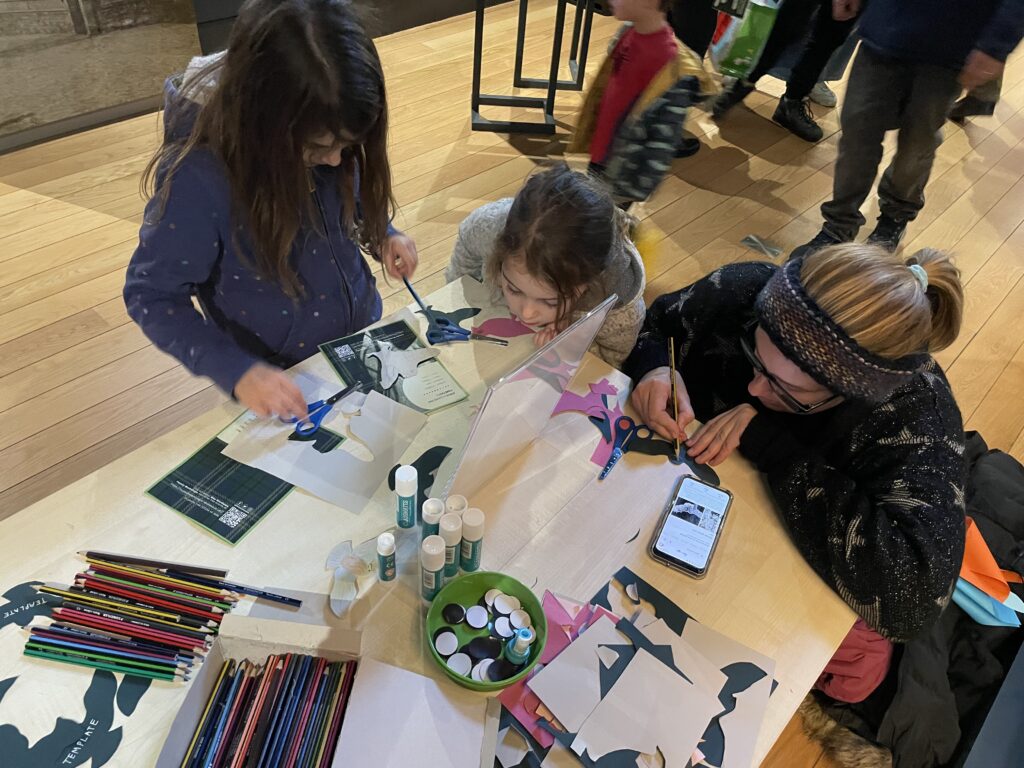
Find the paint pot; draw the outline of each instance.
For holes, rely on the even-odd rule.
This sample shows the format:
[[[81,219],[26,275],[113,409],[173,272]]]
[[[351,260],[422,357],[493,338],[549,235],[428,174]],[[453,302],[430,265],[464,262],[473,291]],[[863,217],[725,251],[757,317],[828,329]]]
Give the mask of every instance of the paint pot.
[[[402,465],[396,470],[395,479],[395,490],[397,497],[397,525],[401,528],[407,529],[415,526],[417,514],[418,472],[414,466],[408,465]]]
[[[396,575],[395,538],[391,532],[387,531],[380,534],[377,539],[378,577],[380,581],[390,581],[394,579]]]
[[[420,553],[421,569],[421,591],[423,599],[427,601],[432,601],[442,587],[444,566],[445,566],[445,542],[440,536],[432,535],[423,540]]]
[[[462,518],[456,513],[446,513],[441,518],[439,524],[439,533],[445,544],[444,563],[444,576],[448,578],[457,576],[459,568],[459,552],[462,536]]]
[[[531,646],[537,636],[531,628],[523,628],[517,630],[514,636],[508,642],[505,648],[505,658],[511,663],[515,665],[522,665],[526,663],[528,659]]]
[[[422,524],[422,537],[425,538],[430,535],[437,535],[439,532],[439,523],[441,518],[445,512],[444,502],[436,498],[429,498],[423,503],[421,512]]]
[[[468,507],[468,503],[466,497],[457,494],[446,497],[445,506],[446,513],[453,513],[461,516]]]
[[[469,508],[462,514],[461,569],[466,572],[474,572],[480,569],[485,520],[484,514],[479,508]]]

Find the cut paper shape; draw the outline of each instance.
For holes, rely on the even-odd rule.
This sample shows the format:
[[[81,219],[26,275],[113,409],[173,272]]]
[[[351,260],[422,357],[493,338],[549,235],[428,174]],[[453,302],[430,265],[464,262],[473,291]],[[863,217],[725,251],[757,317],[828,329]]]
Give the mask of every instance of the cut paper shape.
[[[663,620],[658,619],[640,630],[645,638],[655,645],[670,646],[674,665],[680,670],[684,670],[687,677],[692,679],[694,683],[706,690],[719,691],[728,683],[728,675],[695,650],[689,643],[680,636],[672,632]]]
[[[472,328],[472,332],[482,335],[499,337],[508,339],[535,333],[533,329],[512,316],[504,318],[491,318]]]
[[[445,446],[433,446],[425,451],[410,464],[417,469],[418,487],[417,520],[419,521],[423,503],[428,499],[440,467],[452,449]],[[396,464],[388,474],[388,486],[390,490],[395,491],[395,477],[400,464]]]
[[[376,358],[380,364],[380,384],[386,390],[392,388],[399,378],[408,379],[415,377],[419,366],[426,361],[437,358],[441,352],[434,348],[408,349],[397,349],[391,342],[379,341],[379,349],[368,353],[369,357]]]
[[[987,594],[962,578],[958,578],[956,584],[953,595],[953,601],[978,623],[987,626],[1020,627],[1021,623],[1019,618],[1013,609]]]
[[[343,437],[323,428],[319,428],[312,434],[300,434],[293,430],[288,436],[288,440],[298,442],[311,443],[311,447],[321,453],[326,453],[336,448],[344,439]]]
[[[529,681],[528,686],[551,711],[568,732],[576,734],[600,700],[600,660],[597,654],[597,647],[601,645],[623,645],[624,639],[608,616],[603,616],[591,625],[573,642]]]
[[[782,249],[757,235],[752,234],[746,236],[740,241],[742,245],[763,255],[772,260],[777,259],[782,253]]]
[[[616,607],[609,602],[610,590],[615,589],[625,592],[633,585],[635,593],[641,602],[650,605],[654,617],[663,619],[673,633],[681,634],[689,616],[686,612],[626,567],[619,569],[610,581],[600,589],[590,602],[596,605],[603,606],[614,613],[618,612]]]
[[[577,757],[573,754],[571,750],[556,741],[552,745],[541,764],[541,768],[578,768],[579,764]]]
[[[524,737],[513,727],[509,727],[499,734],[499,739],[496,751],[496,757],[503,768],[512,768],[519,765],[530,750]]]
[[[585,396],[581,396],[571,391],[565,391],[552,412],[552,416],[567,411],[578,411],[593,416],[601,416],[612,412],[607,399],[616,397],[618,389],[605,378],[589,385],[590,393]]]
[[[557,391],[562,392],[568,385],[578,366],[562,359],[557,350],[553,350],[540,356],[530,365],[522,369],[510,378],[509,381],[520,381],[532,379],[538,379],[545,382]]]
[[[968,516],[966,520],[966,528],[965,551],[960,572],[960,577],[997,601],[1015,610],[1024,612],[1024,605],[1018,596],[1010,590],[1009,582],[1022,583],[1022,577],[1014,572],[1001,570],[996,561],[975,522]]]
[[[432,305],[428,305],[428,308],[435,317],[448,320],[452,325],[462,328],[461,323],[466,320],[475,316],[481,312],[481,308],[475,307],[463,307],[450,312],[441,311]],[[417,310],[416,314],[429,318],[422,310]]]
[[[654,754],[659,751],[664,755],[666,765],[685,766],[700,740],[701,736],[711,719],[721,711],[721,705],[716,697],[678,675],[666,675],[662,663],[645,650],[639,649],[621,677],[586,719],[573,742],[572,749],[578,755],[586,754],[592,761],[617,751],[634,751],[638,754]],[[671,706],[651,706],[651,703],[667,705]],[[679,712],[686,712],[686,717],[680,717]]]
[[[481,747],[479,768],[494,768],[495,763],[499,729],[502,712],[500,703],[497,698],[487,698],[487,705],[485,711],[484,730]]]
[[[256,421],[247,426],[222,452],[230,458],[260,469],[352,512],[360,512],[387,477],[389,470],[395,465],[427,421],[424,415],[371,390],[358,415],[349,419],[348,432],[369,451],[373,459],[366,461],[356,456],[348,441],[337,449],[324,454],[309,450],[306,445],[287,440],[292,427],[273,420]],[[344,417],[332,411],[327,418],[331,424],[343,423]]]

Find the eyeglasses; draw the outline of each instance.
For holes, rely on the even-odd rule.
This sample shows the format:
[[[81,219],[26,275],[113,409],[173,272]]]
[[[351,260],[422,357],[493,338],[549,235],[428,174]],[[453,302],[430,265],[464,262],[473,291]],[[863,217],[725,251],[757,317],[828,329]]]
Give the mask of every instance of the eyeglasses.
[[[790,410],[802,414],[808,414],[838,399],[840,395],[832,395],[822,400],[812,404],[806,404],[795,398],[785,387],[765,366],[757,354],[753,342],[744,337],[740,337],[741,348],[756,373],[764,377],[772,390]]]

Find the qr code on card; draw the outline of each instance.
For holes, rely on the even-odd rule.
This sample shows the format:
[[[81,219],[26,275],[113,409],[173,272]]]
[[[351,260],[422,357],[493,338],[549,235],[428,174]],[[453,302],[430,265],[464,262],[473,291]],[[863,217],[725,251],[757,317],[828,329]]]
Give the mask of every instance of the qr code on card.
[[[343,359],[355,357],[354,351],[349,344],[339,346],[335,347],[334,350],[339,357]]]
[[[219,521],[227,527],[234,528],[245,520],[247,516],[246,512],[236,506],[233,506],[220,516]]]

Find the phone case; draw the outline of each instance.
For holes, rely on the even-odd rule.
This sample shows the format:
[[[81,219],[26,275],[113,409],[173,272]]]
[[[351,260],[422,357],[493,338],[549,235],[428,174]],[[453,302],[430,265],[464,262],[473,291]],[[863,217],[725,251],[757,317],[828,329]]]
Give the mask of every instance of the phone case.
[[[653,559],[662,564],[696,579],[702,579],[706,576],[723,533],[727,518],[733,502],[733,494],[728,490],[702,481],[690,475],[683,475],[674,487],[661,516],[648,546],[648,553]],[[687,567],[679,561],[668,557],[657,551],[655,547],[666,521],[681,490],[681,486],[688,477],[695,482],[725,494],[728,498],[722,517],[708,556],[707,564],[703,570],[699,570]]]

